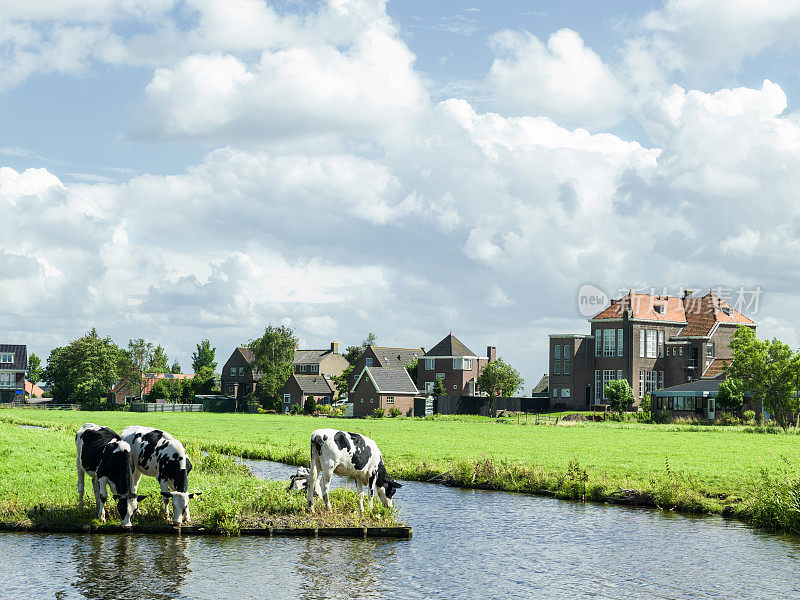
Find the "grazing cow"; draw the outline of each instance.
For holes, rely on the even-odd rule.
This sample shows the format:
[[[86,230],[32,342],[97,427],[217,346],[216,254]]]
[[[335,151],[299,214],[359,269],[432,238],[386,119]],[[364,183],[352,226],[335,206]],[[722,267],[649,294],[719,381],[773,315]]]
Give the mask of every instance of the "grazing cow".
[[[129,426],[122,431],[122,439],[130,445],[135,469],[134,478],[134,489],[138,489],[138,485],[142,475],[154,476],[160,485],[166,513],[169,520],[169,504],[171,499],[173,508],[173,525],[180,526],[185,518],[186,522],[190,523],[189,499],[199,496],[200,492],[188,493],[188,475],[193,467],[182,444],[169,433],[149,427]]]
[[[130,528],[133,514],[138,511],[138,502],[147,496],[137,496],[133,482],[133,466],[130,446],[115,432],[109,428],[99,426],[93,423],[86,423],[76,433],[76,463],[78,478],[77,484],[79,505],[83,507],[84,487],[84,477],[86,473],[91,477],[98,513],[98,520],[105,522],[105,504],[107,500],[107,486],[110,487],[115,500],[123,527]]]
[[[331,508],[328,494],[332,474],[354,478],[358,489],[360,510],[363,514],[363,503],[364,487],[368,489],[370,510],[373,505],[373,497],[376,492],[385,506],[392,507],[392,498],[396,490],[403,486],[388,477],[381,455],[376,443],[371,439],[356,433],[352,433],[330,429],[318,429],[313,432],[311,438],[311,466],[307,484],[308,496],[308,507],[312,507],[315,492],[321,496],[327,509]],[[321,478],[321,494],[319,483],[317,477]]]
[[[302,466],[297,469],[295,474],[290,477],[290,482],[286,492],[298,491],[302,492],[306,489],[309,473],[308,468]]]

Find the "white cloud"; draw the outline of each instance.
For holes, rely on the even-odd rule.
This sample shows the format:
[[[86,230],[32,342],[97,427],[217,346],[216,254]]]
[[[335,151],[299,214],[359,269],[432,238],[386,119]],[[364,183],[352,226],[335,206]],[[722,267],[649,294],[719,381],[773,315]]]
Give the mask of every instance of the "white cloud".
[[[569,29],[562,29],[552,34],[545,45],[538,38],[527,32],[502,31],[491,37],[492,48],[497,57],[492,64],[488,79],[494,102],[502,112],[513,115],[547,116],[570,125],[597,126],[612,125],[620,120],[626,107],[626,89],[600,57],[586,46],[578,33]]]

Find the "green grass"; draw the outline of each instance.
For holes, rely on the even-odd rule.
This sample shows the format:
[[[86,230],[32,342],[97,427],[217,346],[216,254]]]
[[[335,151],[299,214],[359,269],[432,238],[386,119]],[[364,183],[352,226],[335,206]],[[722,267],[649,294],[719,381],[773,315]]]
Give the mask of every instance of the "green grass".
[[[386,509],[378,502],[371,513],[368,509],[363,516],[359,515],[356,493],[351,490],[331,490],[332,512],[324,511],[319,508],[313,513],[306,511],[307,497],[302,494],[287,494],[285,483],[260,481],[232,458],[215,452],[204,453],[197,444],[188,441],[187,450],[195,467],[190,476],[191,491],[202,491],[203,495],[190,502],[193,523],[228,533],[235,533],[243,527],[321,527],[386,526],[399,524],[395,510]],[[55,430],[26,430],[3,421],[0,425],[0,522],[15,523],[22,527],[33,527],[37,525],[94,522],[97,517],[90,478],[86,478],[86,489],[83,508],[78,508],[74,434],[71,427]],[[144,477],[139,487],[139,494],[150,494],[140,505],[140,512],[134,518],[134,523],[168,525],[155,478]],[[106,507],[110,523],[119,523],[113,502],[108,502]]]
[[[792,468],[800,456],[800,435],[768,435],[750,432],[744,428],[688,425],[656,425],[609,422],[596,423],[574,422],[544,425],[519,424],[513,418],[504,423],[482,417],[456,417],[429,419],[324,419],[301,416],[198,413],[63,412],[30,410],[0,410],[0,420],[63,427],[71,433],[88,420],[119,430],[132,423],[162,428],[205,451],[307,465],[310,432],[315,428],[330,427],[363,433],[377,441],[391,475],[412,480],[436,479],[454,485],[547,494],[562,497],[658,506],[677,510],[734,515],[763,525],[787,528],[784,517],[756,517],[757,511],[783,482],[792,482]]]

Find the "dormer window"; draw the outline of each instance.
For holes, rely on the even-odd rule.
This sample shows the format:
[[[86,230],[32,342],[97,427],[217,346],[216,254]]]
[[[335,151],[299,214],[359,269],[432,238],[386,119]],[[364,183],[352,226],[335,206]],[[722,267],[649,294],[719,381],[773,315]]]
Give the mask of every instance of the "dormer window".
[[[722,312],[727,315],[731,317],[732,311],[731,307],[722,307]]]
[[[665,314],[665,305],[663,304],[656,304],[654,307],[656,312],[661,315]]]
[[[0,353],[0,363],[13,363],[14,358],[14,354],[12,353]]]
[[[365,361],[366,366],[371,367],[373,364],[373,359],[371,358],[366,358]]]

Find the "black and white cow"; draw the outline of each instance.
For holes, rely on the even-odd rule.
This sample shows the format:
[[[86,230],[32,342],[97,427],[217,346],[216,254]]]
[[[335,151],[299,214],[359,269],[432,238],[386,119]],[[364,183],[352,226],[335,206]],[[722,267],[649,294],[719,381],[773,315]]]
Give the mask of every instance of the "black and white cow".
[[[105,522],[105,504],[107,500],[107,485],[116,499],[122,527],[130,528],[133,514],[138,511],[138,504],[145,496],[137,496],[133,479],[133,466],[131,449],[128,443],[124,442],[118,434],[109,428],[99,426],[93,423],[86,423],[76,433],[76,457],[78,498],[79,506],[83,506],[85,473],[91,477],[98,513],[98,520]]]
[[[122,431],[122,439],[130,445],[135,469],[134,478],[134,489],[138,489],[138,485],[142,475],[156,477],[160,487],[168,520],[170,499],[173,507],[173,525],[180,526],[185,518],[186,522],[190,522],[189,500],[201,493],[188,493],[188,475],[193,467],[182,444],[169,433],[154,428],[138,426],[129,426]]]
[[[295,474],[290,477],[290,483],[286,491],[289,492],[295,491],[301,492],[307,489],[309,474],[309,470],[303,466],[299,466]],[[321,492],[319,489],[319,483],[317,483],[317,494],[321,496]]]
[[[326,508],[330,510],[329,492],[331,477],[334,473],[340,476],[351,477],[355,480],[359,496],[359,509],[363,513],[364,488],[368,490],[370,510],[373,505],[373,497],[376,491],[384,506],[392,507],[392,498],[396,490],[403,486],[389,478],[376,443],[371,439],[356,433],[352,433],[331,429],[318,429],[313,432],[311,438],[311,466],[307,484],[308,496],[308,506],[312,508],[315,492],[322,496]]]

